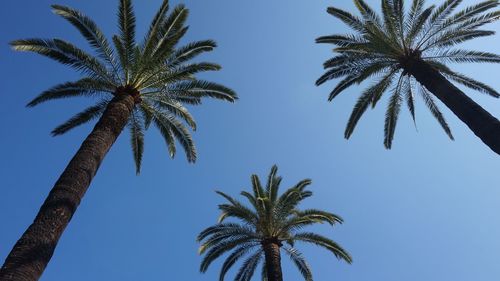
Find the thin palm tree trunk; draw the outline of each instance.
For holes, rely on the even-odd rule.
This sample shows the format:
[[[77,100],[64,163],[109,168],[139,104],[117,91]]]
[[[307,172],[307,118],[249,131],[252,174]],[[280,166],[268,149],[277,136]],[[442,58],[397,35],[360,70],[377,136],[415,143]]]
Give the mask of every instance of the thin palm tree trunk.
[[[267,281],[283,281],[281,266],[280,245],[279,240],[278,242],[270,241],[265,241],[263,244],[262,243],[265,257],[265,264],[267,276]]]
[[[105,111],[93,130],[84,141],[55,184],[39,211],[34,221],[28,228],[12,249],[0,271],[0,281],[34,281],[39,279],[50,260],[53,254],[59,239],[75,212],[105,156],[126,125],[134,105],[134,98],[130,95],[120,93],[109,103]]]
[[[407,71],[420,83],[440,100],[461,120],[492,150],[500,155],[500,121],[485,110],[480,105],[475,102],[459,89],[451,83],[442,75],[430,65],[421,61],[416,61]]]

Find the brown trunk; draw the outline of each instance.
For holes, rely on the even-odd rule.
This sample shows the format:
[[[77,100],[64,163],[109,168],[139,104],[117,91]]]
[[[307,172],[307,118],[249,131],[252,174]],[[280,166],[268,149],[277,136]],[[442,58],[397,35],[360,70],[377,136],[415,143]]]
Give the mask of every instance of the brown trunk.
[[[484,109],[451,83],[442,75],[438,71],[428,64],[422,61],[417,61],[405,70],[417,79],[416,80],[424,86],[442,102],[480,138],[491,149],[498,154],[500,154],[500,121]]]
[[[271,240],[267,240],[262,243],[263,248],[265,256],[265,264],[267,276],[267,281],[283,281],[281,266],[280,248],[281,244],[279,241]]]
[[[84,141],[55,184],[39,211],[34,221],[28,228],[12,249],[0,271],[0,281],[34,281],[39,279],[51,258],[61,235],[71,219],[97,171],[103,159],[119,135],[126,125],[134,105],[134,99],[131,95],[119,94],[108,105],[105,111],[93,130]]]

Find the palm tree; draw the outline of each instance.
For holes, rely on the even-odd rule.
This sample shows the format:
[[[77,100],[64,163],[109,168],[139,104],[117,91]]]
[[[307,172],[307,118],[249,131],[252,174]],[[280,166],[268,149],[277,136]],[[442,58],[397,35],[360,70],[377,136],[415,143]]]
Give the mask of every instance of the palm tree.
[[[353,261],[350,255],[336,243],[328,238],[314,233],[301,231],[304,227],[318,223],[327,223],[331,225],[344,222],[339,216],[325,211],[315,209],[299,210],[298,205],[305,199],[312,196],[312,192],[305,189],[311,184],[311,180],[307,179],[301,181],[280,195],[277,194],[282,177],[277,176],[277,167],[273,165],[264,189],[257,175],[251,175],[253,194],[244,191],[240,193],[249,201],[251,208],[220,191],[216,191],[229,202],[218,206],[222,213],[217,224],[202,231],[197,238],[202,244],[198,252],[205,255],[200,267],[200,272],[205,272],[211,263],[226,252],[232,251],[223,264],[219,280],[223,281],[228,270],[239,260],[247,256],[234,279],[240,281],[249,281],[264,256],[264,263],[262,270],[262,280],[273,281],[282,281],[281,260],[281,250],[288,255],[299,270],[306,281],[313,281],[311,269],[301,253],[293,246],[297,241],[315,244],[324,248],[331,252],[338,258],[350,263]],[[223,222],[228,218],[234,218],[242,222]]]
[[[155,16],[143,41],[139,45],[135,40],[135,17],[130,0],[120,0],[118,14],[120,33],[112,37],[113,47],[93,21],[79,11],[64,6],[54,5],[52,10],[79,30],[95,51],[96,57],[66,41],[58,39],[36,39],[16,40],[11,43],[14,50],[34,52],[69,66],[81,72],[84,77],[77,81],[62,83],[42,93],[27,105],[31,107],[47,101],[64,98],[85,96],[96,98],[97,102],[74,116],[52,131],[52,135],[61,135],[78,126],[98,118],[97,123],[55,184],[35,219],[13,248],[0,271],[0,280],[36,280],[41,276],[53,253],[59,239],[74,213],[104,157],[126,125],[130,131],[132,148],[137,174],[140,170],[144,143],[144,132],[152,124],[158,129],[166,141],[171,157],[176,154],[176,140],[183,147],[189,162],[196,162],[196,151],[188,126],[195,131],[196,123],[184,104],[197,105],[201,103],[202,98],[209,97],[233,102],[237,95],[230,89],[215,83],[196,79],[195,73],[220,70],[220,65],[205,62],[189,63],[191,59],[216,47],[216,43],[210,40],[192,42],[183,46],[177,45],[188,29],[185,24],[189,11],[181,4],[170,11],[168,0],[164,0]]]
[[[329,80],[344,77],[328,96],[330,101],[350,86],[360,83],[371,77],[378,76],[376,82],[363,91],[354,107],[345,130],[345,138],[349,138],[362,115],[370,105],[374,108],[385,91],[391,92],[385,118],[384,145],[390,150],[402,102],[405,102],[415,122],[415,93],[418,92],[426,105],[451,139],[454,139],[450,129],[433,97],[438,98],[488,146],[500,155],[500,122],[449,81],[450,80],[496,98],[500,97],[499,93],[485,84],[450,69],[445,63],[499,63],[500,59],[498,55],[486,52],[460,49],[454,49],[455,45],[477,38],[493,35],[493,31],[478,29],[498,19],[500,15],[500,11],[490,11],[498,6],[498,0],[485,1],[455,12],[462,0],[446,0],[438,7],[432,6],[425,8],[425,0],[413,0],[411,6],[405,15],[404,0],[382,0],[382,18],[363,1],[365,0],[353,0],[362,17],[333,7],[328,8],[327,12],[355,30],[355,34],[325,36],[317,38],[316,42],[333,44],[338,54],[324,63],[324,67],[329,70],[317,80],[316,84],[320,85]]]

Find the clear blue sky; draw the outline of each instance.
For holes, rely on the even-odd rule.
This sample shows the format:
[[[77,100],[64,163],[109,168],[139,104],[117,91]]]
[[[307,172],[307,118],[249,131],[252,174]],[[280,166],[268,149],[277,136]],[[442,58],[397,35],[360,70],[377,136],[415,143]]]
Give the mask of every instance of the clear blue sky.
[[[212,191],[219,189],[235,195],[248,186],[251,172],[265,176],[273,163],[278,164],[286,187],[306,177],[312,178],[314,195],[305,205],[329,210],[344,217],[345,224],[334,229],[323,226],[313,229],[341,243],[355,257],[353,266],[342,263],[320,248],[301,247],[313,269],[315,280],[372,281],[443,281],[488,281],[498,279],[500,252],[500,158],[488,149],[448,110],[442,106],[457,140],[450,141],[420,101],[417,105],[418,133],[405,109],[398,125],[393,151],[383,149],[384,102],[364,116],[350,141],[343,140],[343,129],[362,86],[348,90],[332,103],[325,101],[334,83],[318,88],[313,83],[322,72],[322,62],[331,56],[330,46],[313,44],[319,35],[348,32],[344,26],[324,12],[327,6],[334,5],[353,11],[352,1],[268,0],[239,1],[229,0],[208,1],[190,0],[185,2],[191,10],[187,40],[215,39],[221,47],[204,58],[223,64],[224,70],[204,76],[236,89],[241,98],[235,105],[213,101],[192,110],[200,128],[194,135],[199,152],[199,162],[189,165],[182,154],[170,161],[165,145],[157,132],[148,132],[142,174],[135,176],[128,136],[122,136],[109,153],[78,211],[61,239],[55,254],[42,279],[56,281],[127,280],[216,280],[220,263],[214,264],[204,276],[198,273],[199,259],[195,237],[199,231],[215,222],[218,215],[216,205],[222,200]],[[79,128],[61,137],[54,138],[49,135],[51,129],[91,102],[84,99],[62,100],[27,110],[24,105],[38,93],[60,82],[75,79],[79,75],[63,66],[36,55],[11,52],[7,44],[10,40],[29,37],[61,37],[86,46],[75,29],[49,11],[53,1],[3,0],[0,12],[0,66],[2,105],[0,109],[0,176],[2,180],[0,200],[0,261],[4,259],[15,242],[32,220],[53,184],[90,129],[90,125]],[[80,9],[93,18],[108,35],[116,32],[116,0],[89,1],[59,0],[64,4]],[[499,65],[460,65],[457,69],[500,89]],[[138,32],[141,37],[161,0],[136,1]],[[500,118],[500,101],[475,92],[466,92],[494,115]],[[500,53],[499,35],[468,45],[472,48]],[[284,256],[285,280],[300,280],[299,273]],[[489,27],[498,30],[500,26],[497,22]]]

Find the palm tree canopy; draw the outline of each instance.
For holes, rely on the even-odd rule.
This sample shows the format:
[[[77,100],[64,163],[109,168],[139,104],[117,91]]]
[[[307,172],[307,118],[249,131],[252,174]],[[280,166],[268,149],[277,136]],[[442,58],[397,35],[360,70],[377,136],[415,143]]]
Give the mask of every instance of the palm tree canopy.
[[[352,112],[345,130],[345,137],[349,138],[362,115],[370,105],[374,108],[385,92],[391,92],[385,118],[384,143],[386,148],[391,148],[393,138],[402,102],[406,104],[413,119],[415,122],[415,93],[418,92],[431,112],[452,140],[453,136],[448,125],[430,93],[411,76],[407,70],[415,61],[425,61],[447,78],[465,86],[496,98],[500,97],[499,93],[485,84],[450,69],[446,63],[500,63],[500,57],[493,53],[453,48],[459,44],[476,38],[494,35],[493,31],[480,29],[485,25],[499,19],[500,11],[490,11],[498,6],[498,0],[484,1],[459,11],[455,11],[463,0],[445,0],[441,5],[425,7],[425,0],[413,0],[409,9],[405,9],[403,0],[382,0],[382,16],[378,15],[364,0],[353,0],[362,17],[356,16],[346,11],[331,7],[327,9],[328,13],[342,21],[356,32],[352,34],[323,36],[316,39],[316,43],[328,43],[336,46],[334,50],[338,55],[326,61],[323,66],[328,70],[315,83],[320,85],[327,81],[338,78],[343,78],[331,92],[329,96],[330,101],[352,85],[359,84],[369,78],[376,77],[376,81],[361,94]]]
[[[143,40],[139,44],[135,40],[135,17],[131,0],[120,0],[118,14],[119,34],[113,36],[111,44],[93,20],[82,13],[69,7],[53,5],[53,12],[66,20],[78,30],[88,42],[96,55],[90,54],[74,45],[61,39],[29,39],[12,41],[13,50],[34,52],[74,68],[84,76],[80,80],[57,85],[40,94],[27,105],[31,107],[47,101],[72,97],[86,96],[98,99],[96,103],[80,112],[52,131],[52,135],[61,135],[78,126],[100,117],[111,99],[118,94],[128,94],[133,96],[136,104],[128,123],[131,137],[131,143],[137,172],[139,174],[144,144],[144,131],[154,124],[165,139],[171,158],[176,154],[176,139],[185,151],[189,162],[196,161],[196,150],[189,128],[196,130],[196,122],[185,105],[200,105],[202,98],[208,97],[234,102],[237,98],[235,92],[225,86],[212,82],[196,79],[195,74],[202,72],[220,70],[220,65],[208,62],[190,62],[190,60],[203,53],[211,51],[217,46],[213,40],[198,41],[179,46],[179,42],[189,29],[185,25],[189,10],[181,4],[170,10],[168,0],[164,0],[156,14]]]
[[[338,258],[350,263],[353,261],[350,255],[336,243],[328,238],[314,233],[301,231],[304,227],[318,223],[339,224],[343,222],[342,218],[332,213],[315,209],[299,210],[298,205],[313,194],[307,188],[312,182],[306,178],[279,195],[278,191],[282,178],[277,175],[277,167],[273,166],[264,187],[257,175],[251,175],[252,193],[244,191],[240,194],[247,199],[249,206],[220,191],[216,192],[226,199],[227,203],[218,205],[222,213],[217,224],[204,230],[199,234],[198,241],[202,243],[198,252],[205,255],[200,267],[200,272],[205,272],[213,261],[225,253],[232,251],[223,264],[220,274],[220,281],[223,281],[228,270],[240,259],[247,257],[236,276],[236,281],[250,280],[263,255],[262,244],[271,241],[280,245],[282,250],[288,255],[306,280],[312,280],[311,269],[302,255],[294,246],[297,241],[315,244],[329,250]],[[225,222],[229,218],[235,219],[240,222]]]

